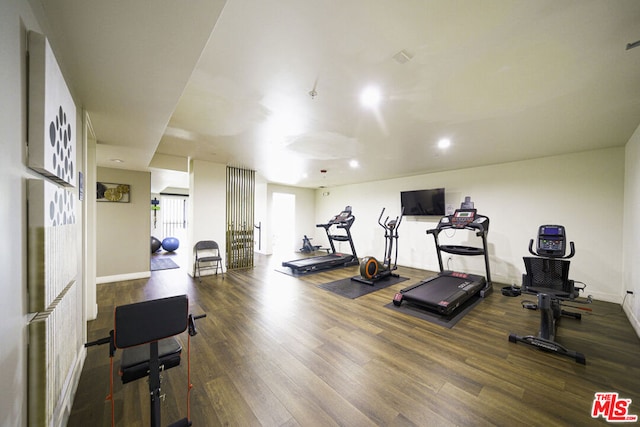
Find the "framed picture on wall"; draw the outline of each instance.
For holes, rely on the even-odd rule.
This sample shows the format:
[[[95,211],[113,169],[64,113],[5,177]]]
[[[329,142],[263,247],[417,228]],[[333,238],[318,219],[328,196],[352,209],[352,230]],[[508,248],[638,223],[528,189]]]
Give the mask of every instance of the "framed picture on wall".
[[[111,183],[103,182],[97,182],[96,202],[115,202],[126,203],[130,202],[130,185],[126,184]]]

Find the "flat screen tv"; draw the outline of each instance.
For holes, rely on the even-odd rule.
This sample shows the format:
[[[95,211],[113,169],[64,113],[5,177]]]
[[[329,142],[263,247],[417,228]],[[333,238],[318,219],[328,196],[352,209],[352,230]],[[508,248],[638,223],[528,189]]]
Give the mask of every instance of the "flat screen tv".
[[[403,210],[404,208],[403,214],[409,216],[445,216],[445,188],[437,188],[435,189],[409,191],[405,191],[401,192],[401,203]]]

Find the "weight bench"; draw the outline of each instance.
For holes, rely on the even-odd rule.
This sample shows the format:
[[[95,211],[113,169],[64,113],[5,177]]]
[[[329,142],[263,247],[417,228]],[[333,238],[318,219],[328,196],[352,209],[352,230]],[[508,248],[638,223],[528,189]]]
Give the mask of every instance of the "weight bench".
[[[196,335],[195,320],[207,315],[195,316],[188,314],[188,299],[186,295],[182,295],[125,305],[116,307],[114,311],[114,328],[107,337],[85,344],[85,347],[110,343],[110,375],[113,379],[113,358],[117,349],[123,349],[119,374],[123,384],[149,376],[151,427],[160,426],[161,417],[160,412],[160,371],[180,365],[182,346],[175,336],[188,329],[188,341],[190,346],[190,337]],[[190,382],[190,367],[188,362],[187,417],[171,424],[171,427],[190,426],[189,411],[189,396],[192,386]],[[110,381],[110,393],[106,398],[111,401],[112,427],[114,423],[113,381]]]

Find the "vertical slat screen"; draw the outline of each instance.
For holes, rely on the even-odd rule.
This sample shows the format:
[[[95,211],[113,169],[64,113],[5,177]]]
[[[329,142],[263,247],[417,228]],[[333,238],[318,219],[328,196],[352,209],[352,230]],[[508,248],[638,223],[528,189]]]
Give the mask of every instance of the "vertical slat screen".
[[[233,269],[249,268],[253,267],[254,257],[254,225],[255,171],[231,167],[227,167],[226,187],[227,186],[226,220],[227,226],[226,245],[227,269]]]

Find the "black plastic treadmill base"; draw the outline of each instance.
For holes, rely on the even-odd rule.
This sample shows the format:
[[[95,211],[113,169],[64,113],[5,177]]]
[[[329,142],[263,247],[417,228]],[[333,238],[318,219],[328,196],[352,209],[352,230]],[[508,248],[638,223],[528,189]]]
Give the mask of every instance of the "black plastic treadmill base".
[[[282,262],[282,267],[290,269],[292,276],[301,275],[350,266],[359,264],[359,260],[351,254],[345,254],[337,253],[322,256],[308,257],[290,261]],[[286,271],[280,271],[286,273]]]
[[[454,326],[478,304],[483,300],[477,294],[469,299],[458,308],[458,310],[451,315],[445,316],[432,311],[426,310],[419,306],[405,302],[400,305],[402,306],[396,306],[392,303],[386,304],[385,307],[401,313],[409,315],[450,329]]]
[[[417,284],[401,290],[402,297],[402,301],[407,302],[438,313],[441,315],[450,315],[456,312],[467,300],[481,292],[486,287],[486,278],[477,275],[445,271],[436,276],[423,281]]]

